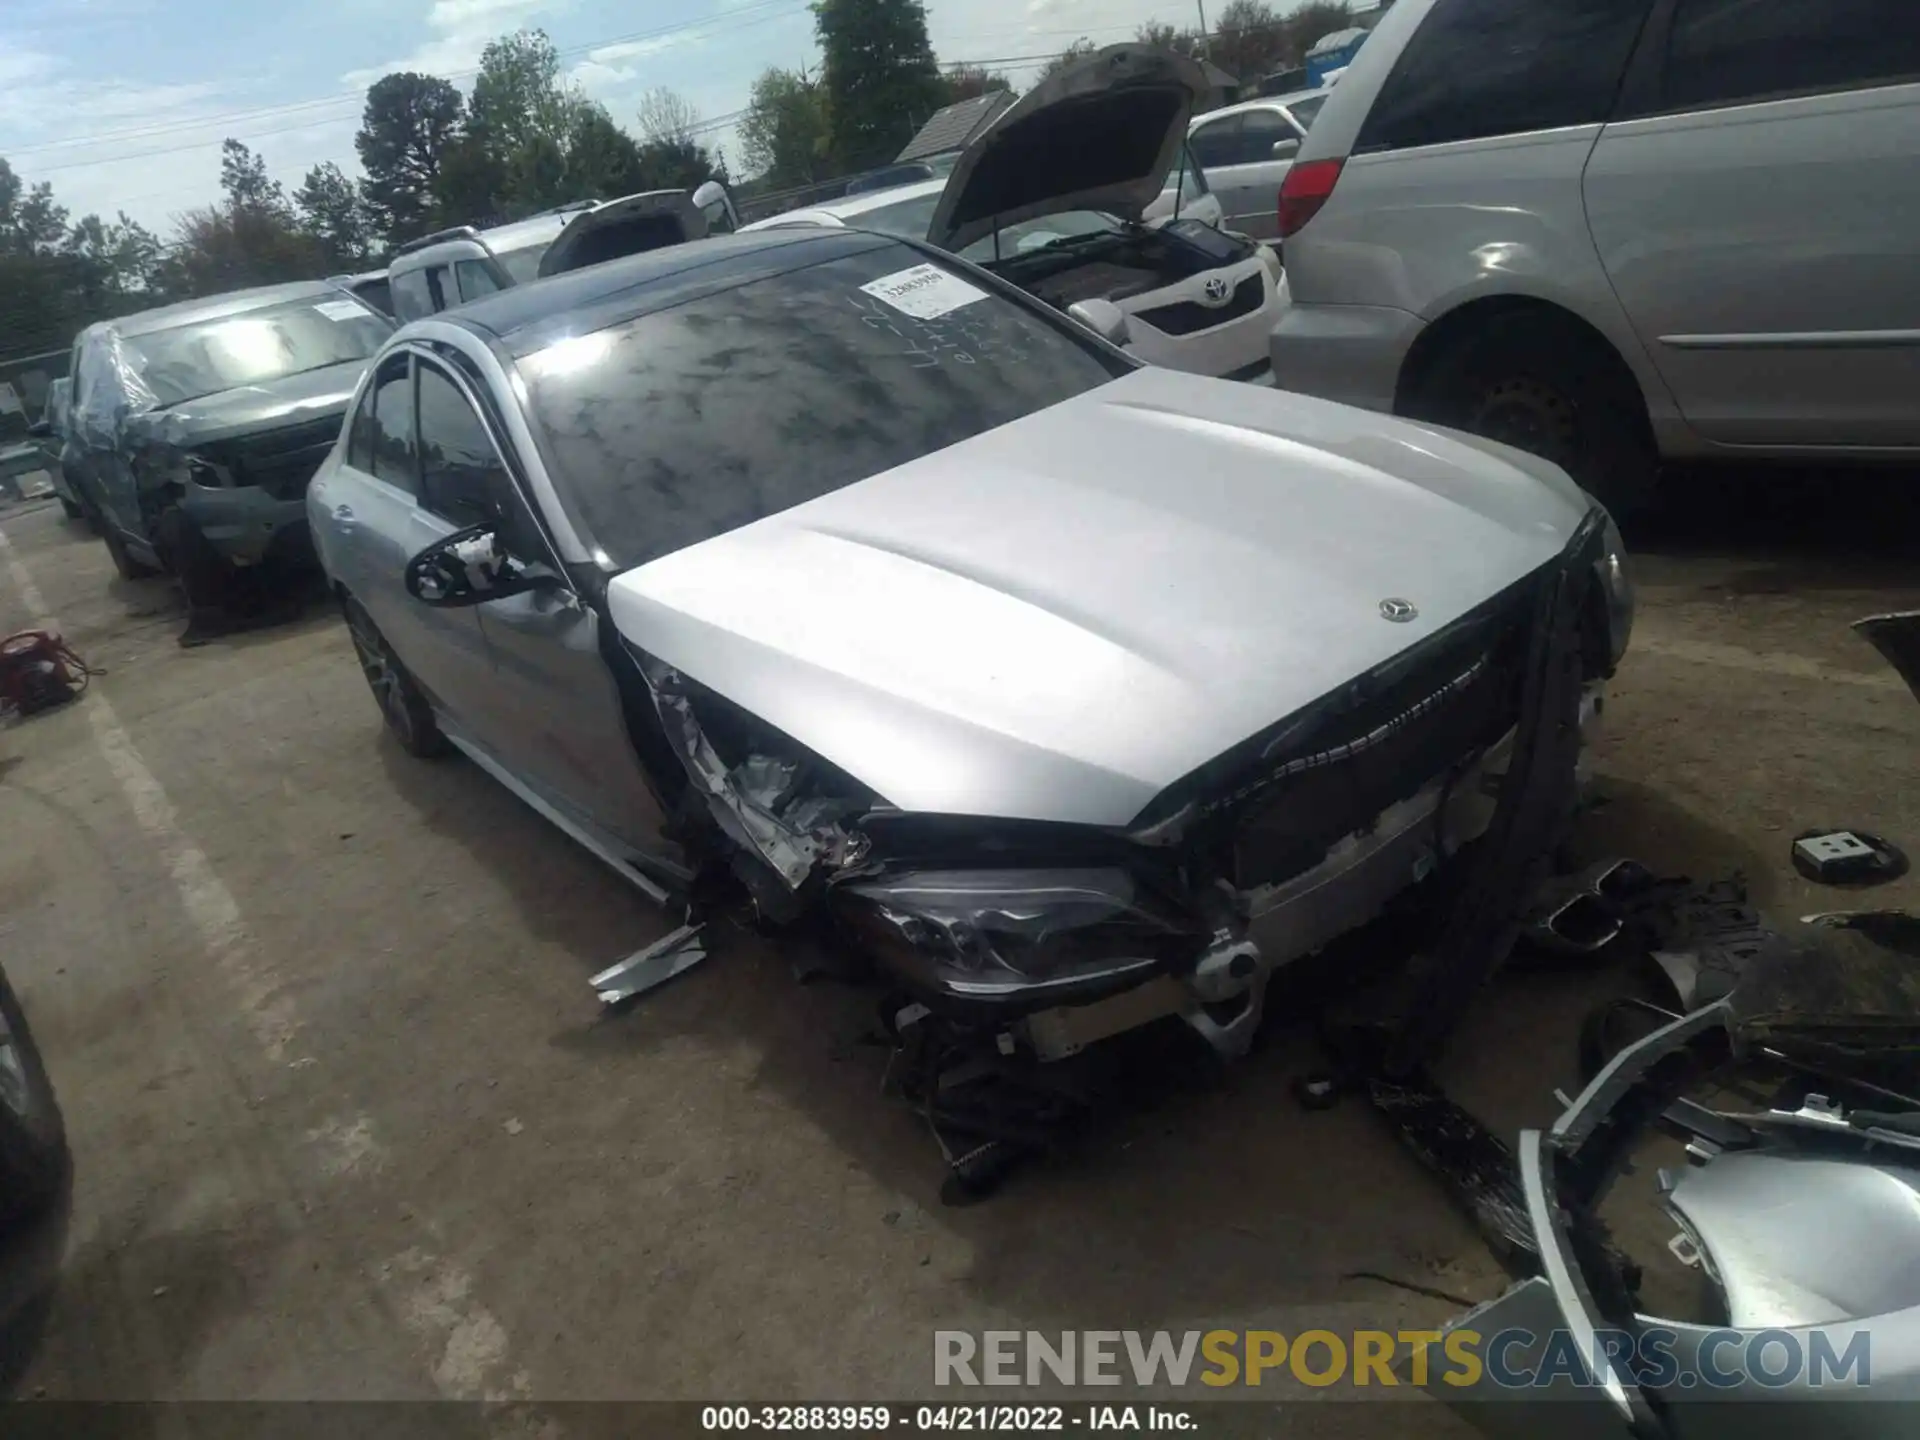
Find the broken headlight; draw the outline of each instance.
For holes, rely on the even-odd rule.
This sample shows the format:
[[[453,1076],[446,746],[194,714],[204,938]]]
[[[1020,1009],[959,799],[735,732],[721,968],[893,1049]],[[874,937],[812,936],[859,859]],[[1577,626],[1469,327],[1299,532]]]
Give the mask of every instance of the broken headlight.
[[[1056,1003],[1064,992],[1092,995],[1121,990],[1192,956],[1205,935],[1201,922],[1144,890],[1126,870],[1114,869],[924,871],[846,883],[835,892],[841,916],[910,986],[962,1000],[1001,1001],[1038,993],[1045,1003]]]

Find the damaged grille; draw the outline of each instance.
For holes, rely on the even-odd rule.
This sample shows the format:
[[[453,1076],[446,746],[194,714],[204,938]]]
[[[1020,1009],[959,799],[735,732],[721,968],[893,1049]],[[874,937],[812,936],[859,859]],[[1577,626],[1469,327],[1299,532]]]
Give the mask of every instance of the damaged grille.
[[[1410,797],[1499,739],[1518,721],[1526,636],[1525,609],[1502,611],[1494,624],[1443,645],[1264,761],[1235,794],[1231,858],[1234,883],[1246,889],[1278,883],[1318,864],[1332,844],[1368,827],[1383,810]]]
[[[1136,311],[1134,317],[1169,335],[1188,335],[1241,318],[1259,309],[1263,294],[1261,276],[1257,273],[1239,282],[1225,306],[1211,307],[1189,301]]]
[[[304,496],[309,481],[329,453],[339,433],[342,417],[334,415],[318,420],[203,447],[203,454],[225,469],[235,486],[256,486],[277,500],[298,500]]]

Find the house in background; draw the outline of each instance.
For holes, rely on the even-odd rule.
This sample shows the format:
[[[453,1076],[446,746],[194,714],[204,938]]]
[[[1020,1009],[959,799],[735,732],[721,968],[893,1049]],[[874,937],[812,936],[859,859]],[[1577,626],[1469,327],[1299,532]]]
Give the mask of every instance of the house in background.
[[[932,115],[896,157],[895,164],[927,161],[934,158],[958,153],[1015,102],[1016,97],[1009,91],[990,91],[982,95],[947,106]]]

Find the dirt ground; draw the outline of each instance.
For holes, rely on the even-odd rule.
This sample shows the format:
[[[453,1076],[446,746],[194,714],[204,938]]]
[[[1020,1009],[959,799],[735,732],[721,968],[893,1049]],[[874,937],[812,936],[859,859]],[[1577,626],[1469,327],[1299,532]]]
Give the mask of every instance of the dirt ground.
[[[339,622],[320,608],[295,626],[182,652],[178,606],[164,584],[115,580],[100,542],[47,508],[0,517],[0,633],[56,622],[101,674],[82,703],[0,732],[0,953],[30,1012],[69,1120],[77,1174],[51,1312],[14,1339],[15,1394],[81,1398],[865,1399],[929,1396],[934,1329],[1411,1328],[1442,1322],[1454,1307],[1386,1282],[1397,1279],[1481,1299],[1504,1285],[1474,1232],[1361,1104],[1306,1114],[1287,1087],[1316,1057],[1303,1031],[1286,1031],[1222,1081],[1124,1117],[978,1207],[942,1207],[936,1151],[907,1110],[883,1096],[866,999],[831,982],[797,986],[786,957],[742,934],[718,958],[619,1017],[602,1017],[586,977],[668,928],[664,918],[469,763],[412,761],[383,732]],[[1864,613],[1920,603],[1914,476],[1765,476],[1700,477],[1639,541],[1640,622],[1597,756],[1604,806],[1584,822],[1581,846],[1704,878],[1739,869],[1778,918],[1847,903],[1794,875],[1787,842],[1802,827],[1853,824],[1920,847],[1920,707],[1847,625]],[[1505,1132],[1552,1117],[1552,1088],[1573,1083],[1578,1019],[1624,977],[1581,971],[1509,975],[1483,1000],[1442,1074],[1455,1095]],[[1466,1434],[1427,1400],[1403,1391],[1386,1434]],[[1281,1428],[1347,1434],[1360,1407],[1314,1408]],[[1920,901],[1920,880],[1875,892],[1892,905]]]

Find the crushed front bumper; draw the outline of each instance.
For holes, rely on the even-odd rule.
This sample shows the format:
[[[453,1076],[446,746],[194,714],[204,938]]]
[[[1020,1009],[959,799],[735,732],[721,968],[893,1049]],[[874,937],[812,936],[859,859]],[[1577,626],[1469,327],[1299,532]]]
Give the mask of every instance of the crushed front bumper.
[[[1048,943],[1083,924],[1071,969],[1007,963],[995,944],[953,945],[953,915],[914,907],[909,873],[888,880],[891,930],[867,948],[927,1005],[1003,1024],[1042,1060],[1058,1060],[1099,1040],[1165,1016],[1178,1015],[1225,1056],[1243,1054],[1260,1022],[1269,976],[1377,916],[1396,897],[1479,840],[1421,982],[1428,1018],[1409,1026],[1409,1046],[1431,1049],[1448,1028],[1461,1000],[1506,953],[1499,942],[1570,816],[1577,795],[1583,737],[1601,709],[1598,681],[1587,679],[1593,648],[1584,628],[1607,521],[1596,507],[1559,559],[1421,650],[1388,667],[1399,678],[1369,677],[1375,708],[1338,712],[1327,724],[1362,727],[1328,751],[1228,772],[1225,791],[1211,778],[1159,826],[1175,828],[1152,860],[1141,844],[1137,863],[1183,874],[1184,896],[1162,883],[1154,896],[1176,895],[1174,918],[1109,884],[1118,901],[1093,919],[1046,926]],[[1278,862],[1273,884],[1194,880],[1193,858],[1180,849],[1203,827],[1235,826],[1275,803],[1304,823],[1275,833],[1281,853],[1318,855],[1308,869]],[[1047,907],[1005,904],[967,914],[969,939],[1033,929]],[[1271,788],[1296,775],[1333,777],[1337,801],[1304,802],[1298,789]],[[1499,723],[1500,695],[1519,693],[1519,721],[1489,743],[1486,725]],[[1353,796],[1404,794],[1371,815],[1348,815]],[[1150,921],[1129,931],[1108,924],[1122,912]],[[1168,935],[1180,939],[1182,960],[1163,958]],[[1419,773],[1430,777],[1409,795],[1400,785]],[[854,880],[841,897],[858,902],[865,885]],[[1451,679],[1431,691],[1434,673]]]

